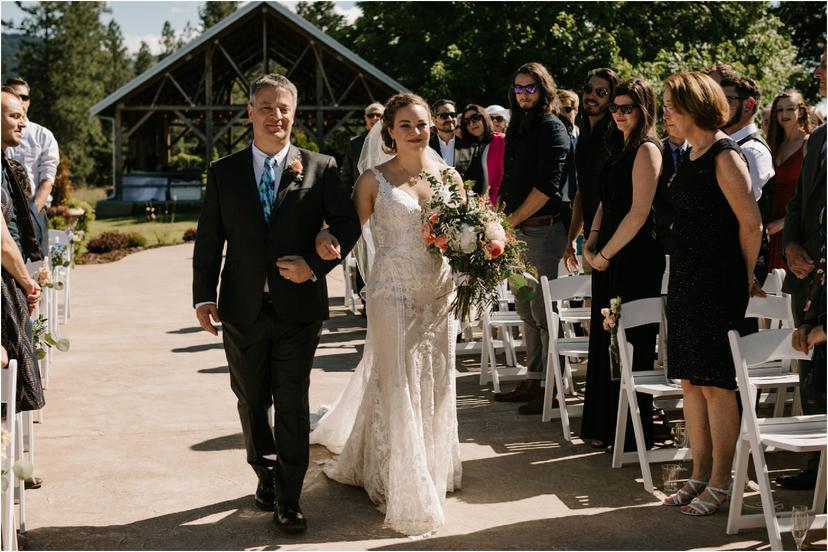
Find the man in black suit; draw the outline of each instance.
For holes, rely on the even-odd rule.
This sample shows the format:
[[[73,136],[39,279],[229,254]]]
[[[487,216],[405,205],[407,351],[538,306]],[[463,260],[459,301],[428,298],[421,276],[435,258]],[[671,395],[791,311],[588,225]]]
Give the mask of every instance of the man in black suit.
[[[259,479],[254,501],[260,509],[275,510],[274,522],[285,531],[305,531],[306,522],[298,503],[309,458],[309,376],[323,321],[329,317],[325,276],[339,261],[324,261],[316,254],[314,238],[325,222],[339,239],[343,256],[352,248],[361,231],[354,206],[340,181],[334,158],[291,146],[290,139],[298,98],[296,87],[284,76],[272,74],[259,78],[252,86],[248,110],[254,137],[252,146],[210,164],[204,201],[193,256],[193,300],[200,325],[215,336],[217,332],[211,321],[223,323],[223,341],[231,376],[231,387],[236,395],[248,460]],[[272,427],[268,410],[275,407],[275,423]],[[221,269],[224,245],[227,257]],[[216,304],[219,279],[221,287]]]
[[[673,209],[666,197],[667,188],[676,172],[689,154],[690,146],[686,140],[673,138],[669,135],[662,140],[662,171],[659,177],[656,195],[653,202],[653,208],[657,235],[667,255],[671,254],[673,248],[672,227],[674,216]]]
[[[826,125],[823,124],[814,131],[808,141],[806,154],[798,180],[795,195],[787,205],[783,234],[783,252],[789,267],[783,285],[783,291],[791,294],[794,320],[798,328],[803,322],[805,304],[809,297],[809,285],[816,269],[823,239],[820,233],[820,227],[824,228],[825,221],[819,216],[826,206]],[[826,383],[824,367],[809,361],[797,361],[800,380],[801,404],[804,415],[826,414]],[[819,453],[811,455],[807,468],[799,473],[779,476],[776,481],[784,487],[800,490],[814,488],[819,464]],[[826,97],[826,56],[824,53],[813,75],[819,80],[819,92],[821,97]]]
[[[477,145],[454,134],[457,127],[458,115],[456,105],[452,100],[442,99],[435,103],[432,107],[435,125],[432,130],[429,144],[431,148],[435,150],[448,165],[457,169],[461,176],[465,175],[477,151]]]
[[[358,163],[364,143],[368,133],[377,122],[381,120],[384,112],[384,106],[377,102],[373,102],[364,109],[364,119],[367,129],[367,131],[351,139],[344,154],[340,174],[341,179],[351,193],[352,192],[356,181],[360,175],[358,167]]]

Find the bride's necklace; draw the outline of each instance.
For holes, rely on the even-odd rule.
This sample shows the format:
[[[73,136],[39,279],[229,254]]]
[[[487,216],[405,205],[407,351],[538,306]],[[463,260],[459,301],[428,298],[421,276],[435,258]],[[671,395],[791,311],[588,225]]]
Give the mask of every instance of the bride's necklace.
[[[406,168],[401,161],[398,160],[398,165],[403,173],[407,178],[405,182],[406,184],[415,185],[424,169],[419,170],[415,173],[413,173]]]

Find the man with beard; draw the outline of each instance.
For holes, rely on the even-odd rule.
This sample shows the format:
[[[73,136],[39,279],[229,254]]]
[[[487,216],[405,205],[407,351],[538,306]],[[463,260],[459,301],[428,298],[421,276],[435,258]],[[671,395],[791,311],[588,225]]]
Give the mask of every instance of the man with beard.
[[[455,167],[460,174],[464,176],[469,167],[476,152],[476,145],[462,138],[455,135],[455,131],[458,127],[458,112],[453,100],[443,99],[438,101],[431,107],[436,131],[432,131],[429,145],[440,155],[447,165]]]
[[[570,138],[564,123],[554,114],[558,112],[557,90],[553,78],[541,63],[529,63],[522,66],[515,72],[509,94],[511,117],[507,132],[504,172],[500,193],[510,224],[517,230],[517,238],[527,244],[526,260],[537,269],[537,277],[546,276],[551,279],[557,278],[559,256],[566,239],[566,231],[561,214],[561,190],[565,177],[565,163],[570,147]],[[518,409],[521,414],[541,414],[544,395],[541,386],[548,347],[548,333],[542,293],[537,289],[532,301],[518,301],[516,305],[518,313],[525,326],[524,339],[526,350],[527,379],[510,392],[495,394],[494,400],[510,402],[529,402]]]
[[[583,229],[584,235],[588,237],[599,202],[598,178],[603,167],[610,155],[605,142],[607,130],[612,120],[607,109],[614,99],[616,89],[621,80],[611,68],[598,68],[590,71],[583,89],[582,102],[583,120],[579,135],[575,159],[578,187],[572,203],[572,218],[563,255],[569,270],[575,270],[577,266],[576,252],[573,244]]]

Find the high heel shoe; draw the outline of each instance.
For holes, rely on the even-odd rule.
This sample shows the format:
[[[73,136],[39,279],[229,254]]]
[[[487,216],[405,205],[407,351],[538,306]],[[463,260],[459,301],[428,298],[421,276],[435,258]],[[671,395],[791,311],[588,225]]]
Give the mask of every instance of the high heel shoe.
[[[690,504],[693,499],[702,493],[707,486],[708,481],[702,481],[690,478],[687,482],[678,492],[666,498],[663,502],[664,505],[673,506],[684,506]]]
[[[731,493],[730,489],[725,489],[714,487],[709,485],[705,488],[711,500],[704,499],[699,496],[695,497],[689,504],[681,508],[680,513],[691,516],[708,516],[714,514],[728,499]]]

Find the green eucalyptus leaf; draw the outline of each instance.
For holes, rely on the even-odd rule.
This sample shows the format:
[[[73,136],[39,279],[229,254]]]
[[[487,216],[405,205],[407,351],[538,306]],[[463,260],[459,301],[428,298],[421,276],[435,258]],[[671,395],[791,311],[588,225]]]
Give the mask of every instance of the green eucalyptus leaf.
[[[46,333],[43,338],[46,343],[50,346],[56,346],[57,342],[50,333]]]
[[[519,301],[530,301],[534,298],[535,294],[535,290],[531,286],[525,285],[517,289],[515,293],[515,299]]]
[[[37,360],[42,360],[46,357],[46,353],[45,350],[41,349],[37,349],[35,352]]]
[[[64,338],[57,340],[56,346],[59,351],[64,352],[68,352],[70,347],[70,343],[68,339]]]
[[[509,285],[512,290],[517,290],[528,285],[528,280],[521,274],[516,273],[509,276]]]

